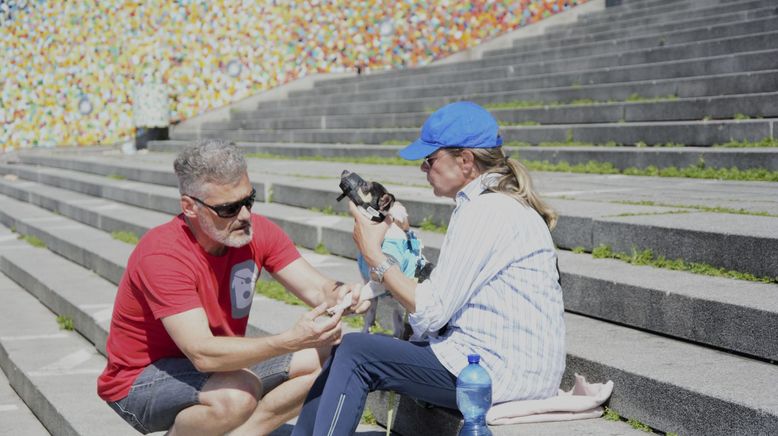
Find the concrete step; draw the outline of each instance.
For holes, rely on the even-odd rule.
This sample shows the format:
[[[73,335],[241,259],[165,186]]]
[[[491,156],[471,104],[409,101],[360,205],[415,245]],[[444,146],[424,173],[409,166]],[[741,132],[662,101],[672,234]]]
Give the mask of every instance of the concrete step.
[[[328,81],[322,83],[328,85],[315,87],[311,90],[293,93],[289,96],[322,95],[363,91],[406,86],[436,85],[441,83],[498,79],[518,76],[633,65],[723,55],[749,51],[770,49],[775,47],[774,28],[778,19],[769,17],[733,25],[737,29],[750,32],[743,35],[653,47],[627,52],[617,50],[613,53],[607,53],[595,56],[572,56],[559,60],[542,59],[529,61],[513,56],[493,57],[487,62],[459,62],[456,69],[428,71],[424,68],[410,70],[394,71],[374,77],[368,81],[355,80],[338,84],[332,84]],[[404,71],[416,72],[412,76]],[[769,11],[759,11],[763,14]]]
[[[408,69],[365,75],[353,78],[335,79],[330,81],[317,83],[315,87],[337,86],[348,83],[357,83],[364,84],[374,81],[379,81],[388,76],[399,76],[410,77],[419,74],[448,71],[475,66],[485,67],[494,64],[512,50],[493,50],[485,52],[482,60],[466,62],[457,62],[456,64],[442,63],[433,64],[417,68]],[[700,36],[692,32],[673,34],[673,38],[681,38],[687,41],[700,41]],[[568,26],[559,26],[562,28],[546,32],[540,36],[541,42],[563,32]],[[578,35],[585,38],[586,34],[579,31],[574,31],[569,36]],[[509,55],[515,60],[511,63],[520,63],[519,56]],[[656,47],[656,38],[648,47]],[[731,34],[722,34],[718,37],[735,36]],[[768,16],[770,12],[764,12],[761,16]],[[709,29],[715,32],[721,32],[717,29]],[[610,27],[619,23],[609,23]],[[703,22],[699,28],[706,27]],[[680,40],[674,39],[672,43],[676,43]],[[665,43],[671,44],[666,38]],[[533,43],[538,42],[527,39]],[[744,19],[754,18],[750,16]],[[519,42],[525,38],[519,38]],[[768,1],[767,7],[771,6]],[[691,30],[696,32],[696,28]]]
[[[397,70],[345,80],[326,81],[313,88],[315,93],[320,88],[357,86],[363,89],[371,89],[372,85],[389,80],[406,80],[412,83],[418,77],[510,66],[521,71],[522,65],[539,64],[540,69],[559,68],[551,71],[564,71],[566,63],[572,62],[576,65],[586,65],[588,58],[594,58],[599,66],[614,66],[638,63],[631,59],[644,59],[648,56],[655,62],[697,57],[701,56],[700,51],[725,44],[731,53],[742,51],[761,38],[774,41],[775,19],[770,8],[753,11],[757,16],[752,15],[742,20],[713,26],[708,23],[702,23],[696,28],[683,27],[676,31],[662,31],[614,40],[598,41],[573,40],[558,47],[538,48],[537,42],[529,45],[532,51],[518,51],[514,48],[486,52],[481,60],[429,66],[403,70]],[[570,37],[582,36],[575,31]],[[272,102],[265,102],[262,106],[270,106]],[[719,54],[728,53],[723,49]]]
[[[356,93],[346,93],[322,96],[316,95],[294,98],[287,101],[284,107],[346,104],[361,101],[386,101],[443,96],[458,93],[469,95],[507,91],[511,92],[527,89],[542,89],[572,86],[571,84],[584,85],[624,84],[649,80],[706,76],[735,73],[744,73],[778,69],[778,49],[770,49],[710,57],[628,66],[615,66],[582,71],[571,70],[555,73],[513,77],[507,79],[471,80],[463,82],[446,82],[436,85],[412,86],[374,90]],[[213,126],[213,122],[205,126]]]
[[[48,249],[81,265],[114,283],[118,283],[123,272],[123,265],[132,250],[132,246],[114,239],[109,234],[102,232],[94,232],[92,228],[88,226],[29,204],[3,196],[0,199],[0,223],[22,235],[27,235],[43,240]],[[95,255],[100,250],[105,250],[105,255]]]
[[[30,406],[40,421],[52,435],[105,435],[108,428],[115,435],[138,434],[106,406],[95,394],[95,380],[105,365],[105,360],[89,342],[76,333],[60,330],[55,315],[17,285],[4,276],[0,276],[0,291],[4,303],[0,309],[0,364],[7,375],[11,385],[20,395],[23,401]]]
[[[621,382],[625,384],[625,386],[631,386],[639,381],[645,384],[646,382],[642,379],[647,376],[640,376],[641,366],[635,362],[631,362],[629,368],[624,368],[618,365],[619,370],[614,372],[610,369],[606,370],[602,369],[600,370],[607,374],[605,378],[613,378],[613,374],[615,374],[622,378]],[[695,387],[691,389],[684,387],[684,389],[689,392],[683,392],[684,398],[691,397],[695,403],[700,402],[710,401],[709,397],[711,393],[705,390],[709,388],[703,388]],[[750,365],[755,363],[738,357],[727,356],[724,362],[719,361],[726,356],[722,353],[715,352],[716,359],[718,362],[720,368],[731,368],[733,364],[737,363],[737,366],[742,366],[738,369],[742,369],[743,362],[749,362]],[[568,322],[568,329],[569,333],[578,332],[582,329],[592,329],[592,326],[587,326],[585,318],[577,317],[570,314]],[[628,343],[632,347],[633,347],[635,343],[652,343],[657,341],[657,339],[648,340],[648,338],[634,337],[632,331],[624,328],[619,328],[631,332],[625,334],[622,330],[618,330],[619,334],[617,334],[618,338],[622,334],[626,336],[623,340],[623,343]],[[758,377],[766,377],[771,376],[770,369],[771,367],[773,371],[775,367],[765,364],[757,364],[754,367],[748,366],[749,374],[754,374]],[[739,414],[746,413],[746,418],[750,418],[752,413],[747,411],[743,412],[741,403],[733,404],[731,400],[726,400],[722,406],[726,413],[737,413]],[[583,355],[578,355],[574,353],[573,355],[578,357],[571,357],[571,361],[584,366],[584,369],[589,368],[585,365],[593,365],[598,367],[605,364],[601,362],[595,364],[591,363],[592,357],[587,357],[582,351]],[[10,204],[10,208],[4,204],[2,210],[12,210],[16,213],[26,216],[30,215],[29,211],[25,211],[22,205]],[[698,351],[703,353],[702,357],[705,357],[704,361],[709,361],[715,355],[706,355],[711,352],[688,345],[683,344],[684,347],[692,347],[695,352],[690,354],[697,354]],[[752,401],[757,402],[761,402],[765,400],[759,396],[751,396],[736,392],[734,395],[739,399],[741,394],[745,398],[752,398]],[[771,419],[770,414],[774,412],[768,412],[766,417],[762,416],[761,421],[755,421],[759,425],[770,425]],[[657,383],[661,391],[652,390],[652,395],[655,394],[659,395],[667,393],[663,391],[668,389],[661,382]],[[689,355],[689,350],[687,349],[679,353],[679,349],[671,350],[681,356],[685,356]],[[625,403],[621,408],[617,407],[616,403],[612,403],[613,407],[623,413],[622,409],[629,406]],[[733,423],[723,423],[727,425],[721,428],[732,430]],[[608,350],[607,352],[600,352],[600,356],[605,355],[612,356],[612,350]],[[660,344],[660,349],[665,350],[672,347],[666,344]],[[658,360],[664,362],[673,353],[669,353]],[[598,336],[595,342],[589,343],[586,347],[591,348],[593,343],[597,343],[601,342]],[[703,407],[701,406],[694,406],[702,409],[711,410],[710,404]],[[673,415],[666,415],[665,410],[661,410],[661,417],[671,416]],[[736,422],[741,422],[740,415],[725,415],[728,416],[738,416]],[[574,340],[569,340],[571,347],[576,348],[572,345],[577,341]],[[609,332],[607,337],[612,337],[614,333],[611,331],[607,331]],[[727,389],[722,389],[721,392],[734,392]],[[650,424],[652,422],[644,418],[641,420]],[[630,348],[630,354],[634,354],[634,349],[635,348]],[[621,355],[620,353],[626,353],[626,350],[622,350],[616,354]],[[754,422],[748,419],[743,419],[743,422]],[[687,429],[689,424],[684,423],[684,428]],[[684,434],[696,434],[691,431],[689,431]],[[641,395],[645,395],[645,390],[639,394]],[[718,411],[720,414],[723,410],[719,408]],[[724,377],[724,379],[730,380],[730,377]],[[701,419],[707,419],[710,417],[706,416]],[[630,360],[623,356],[622,356],[622,359]],[[679,424],[671,424],[676,426],[677,429]],[[677,361],[677,356],[672,359]],[[634,375],[636,370],[639,375]],[[633,395],[637,395],[637,393],[633,391]],[[680,395],[677,391],[674,395]],[[285,319],[290,319],[290,317],[285,317]],[[599,333],[604,333],[601,329]],[[730,361],[726,359],[736,359]],[[640,408],[644,407],[641,403]],[[699,355],[691,357],[700,357]],[[685,380],[687,378],[683,377],[681,378]],[[584,325],[580,325],[580,323],[584,323]],[[668,343],[672,344],[675,342],[670,342]],[[575,368],[574,364],[571,368]],[[608,368],[612,368],[612,366],[608,366]],[[631,397],[629,401],[633,401]],[[656,410],[652,410],[652,412],[656,412]],[[651,418],[655,420],[657,418]]]
[[[715,97],[671,99],[644,102],[636,101],[567,105],[552,105],[513,109],[489,109],[496,119],[505,125],[525,123],[536,123],[540,125],[606,123],[716,119],[733,119],[737,113],[749,117],[778,118],[778,92]],[[420,127],[430,114],[425,112],[355,115],[322,115],[299,117],[265,117],[249,118],[250,112],[235,117],[228,122],[205,123],[206,129],[225,130],[239,129],[256,130],[346,129],[365,128],[395,128],[416,126]]]
[[[424,112],[431,111],[450,102],[462,100],[471,100],[483,105],[516,101],[551,102],[571,102],[582,99],[588,99],[596,101],[625,101],[633,95],[638,95],[644,98],[664,98],[671,96],[686,98],[749,94],[775,91],[778,81],[778,69],[756,72],[694,76],[675,79],[647,80],[600,84],[570,84],[563,86],[536,89],[510,90],[501,92],[457,93],[432,97],[397,100],[393,99],[367,102],[361,101],[345,105],[320,105],[305,107],[291,107],[281,106],[258,109],[252,113],[251,117],[282,117],[324,115],[357,115],[391,113]],[[179,131],[171,132],[171,139],[177,139],[181,136]]]
[[[778,255],[765,257],[760,253],[778,253],[778,218],[771,216],[737,215],[722,213],[703,213],[683,207],[662,207],[607,203],[599,204],[586,200],[552,199],[551,203],[561,215],[558,225],[552,234],[557,245],[563,248],[583,247],[589,250],[601,244],[610,245],[615,251],[629,252],[635,247],[640,250],[651,248],[655,254],[673,259],[681,258],[689,262],[701,262],[767,277],[778,277]],[[318,218],[316,213],[305,210],[286,211],[284,205],[321,209],[334,206],[336,211],[343,211],[344,205],[333,202],[339,192],[335,182],[322,188],[320,180],[293,179],[277,182],[260,175],[254,178],[258,193],[265,189],[273,190],[273,203],[259,206],[261,213],[272,213],[290,233],[299,233],[299,244],[313,248],[321,241],[334,253],[350,257],[355,255],[350,238],[340,239],[350,232],[350,220],[335,216]],[[148,185],[139,182],[121,181],[122,186],[109,186],[120,182],[109,181],[103,195],[113,200],[176,214],[178,193],[171,188]],[[422,219],[429,219],[436,223],[447,223],[453,205],[449,202],[434,198],[427,188],[397,186],[390,189],[413,213],[411,225],[419,225]],[[11,172],[21,177],[50,184],[69,180],[70,188],[84,192],[95,191],[105,180],[99,177],[55,169],[33,169],[20,165],[0,166],[0,172]],[[154,204],[136,199],[136,192],[143,192],[149,198],[155,198]],[[316,224],[303,233],[301,227],[312,220]],[[427,239],[441,237],[429,233]],[[769,182],[764,189],[770,193]],[[103,170],[112,170],[110,164]],[[434,251],[429,256],[436,258]]]
[[[19,398],[18,394],[14,391],[4,373],[0,370],[0,434],[11,435],[28,435],[33,436],[46,435],[50,434],[42,425],[23,401]]]
[[[674,208],[684,208],[700,206],[746,211],[755,214],[778,215],[778,200],[774,195],[774,184],[765,182],[720,181],[705,179],[684,179],[657,177],[635,177],[615,175],[583,174],[535,171],[533,175],[535,185],[544,197],[552,199],[595,201],[593,202],[664,204]],[[429,188],[425,175],[415,166],[401,166],[348,163],[333,161],[309,161],[297,159],[270,159],[250,158],[246,161],[252,178],[261,182],[267,177],[276,183],[290,178],[296,180],[318,180],[325,186],[336,186],[343,168],[350,169],[387,185]],[[115,152],[85,155],[80,153],[53,155],[45,153],[24,153],[19,159],[24,163],[102,175],[113,174],[135,174],[140,181],[170,172],[175,155],[170,153],[150,153],[128,156]],[[631,151],[677,151],[680,155],[695,150],[690,148],[664,149],[658,148],[636,149],[615,148],[625,153]],[[738,149],[696,149],[709,152],[736,152]],[[764,159],[768,156],[764,150],[748,149]],[[523,154],[531,150],[544,150],[537,147],[517,149]],[[159,185],[176,186],[172,176],[170,182]],[[146,172],[138,174],[136,168],[143,168]],[[256,150],[247,144],[247,151]],[[608,147],[596,147],[608,151]],[[392,149],[397,147],[383,146]]]
[[[639,436],[647,433],[633,428],[624,422],[612,422],[601,418],[577,421],[559,422],[548,422],[532,424],[521,424],[510,426],[490,426],[493,436],[539,435],[548,436],[600,436],[604,435],[619,436]],[[441,408],[422,408],[413,399],[396,395],[395,400],[397,409],[396,413],[400,418],[394,420],[394,429],[403,436],[418,435],[457,435],[462,423],[458,412]],[[367,406],[375,413],[377,421],[383,424],[387,423],[388,394],[381,392],[375,392],[368,395]]]
[[[741,10],[746,10],[770,3],[763,1],[696,1],[676,2],[660,4],[635,10],[624,10],[607,8],[596,13],[582,15],[578,21],[570,26],[586,30],[598,25],[603,25],[617,23],[627,26],[637,24],[655,24],[666,21],[671,21],[677,19],[678,15],[701,17],[715,16],[722,13]]]
[[[677,31],[709,26],[718,26],[744,22],[757,21],[771,15],[774,7],[768,4],[764,7],[736,11],[713,16],[700,17],[693,15],[677,15],[674,20],[661,24],[652,24],[640,25],[643,23],[634,24],[626,28],[611,27],[593,28],[585,33],[573,26],[559,26],[545,34],[514,40],[513,47],[517,49],[525,49],[534,44],[540,44],[548,48],[590,42],[613,40],[628,37],[635,37],[651,35],[660,35]],[[491,57],[495,54],[490,52]],[[510,49],[504,52],[509,53]]]
[[[772,332],[770,328],[753,330],[753,325],[778,327],[778,306],[763,305],[778,290],[777,286],[704,277],[686,273],[673,272],[631,266],[621,262],[591,259],[586,255],[576,255],[561,251],[560,263],[566,285],[566,299],[569,310],[726,349],[767,359],[778,359],[778,347],[773,347],[770,340],[761,336],[762,332]],[[353,258],[355,254],[350,243],[350,228],[347,218],[334,217],[318,218],[313,214],[287,207],[265,207],[266,215],[289,230],[296,242],[312,248],[322,241],[334,252]],[[441,239],[425,235],[424,240],[431,258],[436,258]],[[157,224],[128,216],[127,220],[141,227],[150,227]],[[277,195],[300,197],[285,186]],[[687,318],[676,317],[678,313],[706,314],[699,317]],[[624,305],[609,306],[611,299],[619,300],[618,295],[625,301]],[[630,310],[630,307],[653,308],[647,312]],[[343,267],[355,274],[356,269],[352,265]],[[740,290],[734,294],[728,292],[735,286]],[[654,317],[646,317],[646,313],[659,313]],[[308,216],[307,220],[300,220],[299,216]],[[334,228],[323,225],[324,220]],[[14,204],[14,210],[23,208]]]
[[[598,104],[555,107],[551,106],[522,109],[494,109],[490,110],[497,120],[507,124],[512,123],[537,122],[542,125],[564,123],[576,124],[695,120],[707,119],[712,120],[732,119],[739,114],[751,117],[778,118],[778,103],[775,103],[778,93],[759,93],[728,96],[678,99],[648,102],[619,102]]]
[[[518,154],[524,161],[547,161],[553,163],[566,162],[573,165],[586,163],[590,161],[611,163],[617,169],[654,167],[663,168],[672,166],[680,168],[696,165],[702,161],[710,168],[728,168],[735,167],[739,169],[762,168],[772,171],[778,171],[778,150],[771,148],[733,148],[663,147],[563,147],[506,147],[511,153]],[[290,159],[323,158],[357,158],[377,156],[384,157],[396,157],[401,146],[358,144],[326,144],[237,142],[248,153],[260,153],[281,156],[286,156]],[[149,150],[156,152],[175,153],[191,142],[183,140],[149,141]],[[294,160],[294,165],[301,165],[302,160]],[[344,162],[341,166],[354,166]]]
[[[773,184],[765,182],[718,181],[706,179],[678,179],[662,177],[635,177],[615,175],[581,174],[553,172],[533,172],[536,186],[544,196],[569,200],[583,200],[599,202],[667,204],[674,208],[701,206],[743,210],[755,214],[778,215],[778,203],[773,194]],[[276,183],[287,179],[318,180],[330,180],[329,185],[336,186],[341,172],[345,167],[389,185],[429,188],[425,175],[415,166],[400,166],[330,161],[309,161],[297,159],[262,159],[253,157],[248,159],[249,172],[257,183],[263,183],[266,178]],[[169,172],[175,155],[168,153],[141,153],[130,157],[112,151],[86,155],[82,153],[52,155],[48,153],[25,153],[18,157],[25,163],[103,175],[116,174],[125,177],[137,177],[140,181],[163,175],[171,176],[163,185],[175,186],[175,179]],[[773,149],[749,149],[639,148],[629,149],[609,147],[593,147],[598,150],[614,149],[624,154],[648,152],[645,154],[677,154],[682,156],[695,151],[711,153],[699,155],[708,160],[725,159],[725,154],[753,154],[755,159],[768,159]],[[386,148],[396,153],[397,146],[364,146],[364,151]],[[514,148],[523,155],[533,150],[543,151],[546,147]],[[262,150],[262,145],[244,145],[247,152]],[[353,147],[342,147],[353,154],[361,150]],[[338,154],[340,148],[321,150]],[[139,174],[137,168],[152,171]],[[169,142],[179,146],[185,143]],[[579,147],[591,151],[592,147]],[[553,151],[564,148],[548,148]],[[574,150],[578,147],[565,147]]]
[[[776,117],[767,119],[676,121],[606,123],[515,126],[504,126],[500,128],[501,135],[507,143],[514,141],[527,144],[538,144],[549,142],[615,143],[621,145],[656,145],[677,144],[706,147],[736,141],[758,142],[762,140],[775,137]],[[202,138],[222,138],[238,142],[280,142],[374,144],[401,141],[411,142],[418,137],[419,128],[389,128],[367,129],[252,130],[203,130],[199,132],[180,132],[170,136],[174,140],[192,140]]]
[[[762,16],[750,14],[743,19],[743,23],[771,15],[774,4],[769,0],[756,0],[738,4],[729,4],[712,8],[700,9],[689,15],[681,15],[677,12],[627,20],[619,20],[599,24],[585,25],[580,22],[547,29],[547,34],[555,36],[550,38],[551,44],[547,47],[543,41],[537,45],[518,42],[511,48],[486,52],[484,58],[508,54],[529,53],[536,53],[539,46],[550,50],[555,47],[554,42],[568,39],[568,46],[578,46],[587,51],[591,49],[599,50],[590,45],[603,44],[609,42],[621,48],[634,48],[693,41],[709,38],[713,35],[720,37],[741,35],[738,31],[731,33],[734,29],[730,23],[716,24],[715,19],[720,16],[739,12],[763,10]],[[596,39],[587,44],[586,40],[578,41],[569,39],[575,35],[594,35],[616,30],[622,31],[620,35],[607,39]],[[714,22],[702,22],[698,20],[710,17]],[[638,33],[633,35],[630,30],[637,27]],[[564,50],[565,44],[555,46]],[[694,21],[689,22],[693,17]]]
[[[613,10],[618,11],[639,10],[665,4],[679,3],[687,0],[610,0],[604,4],[604,9],[588,13],[591,14],[595,14],[599,12]]]
[[[708,168],[727,168],[750,169],[761,168],[771,171],[778,171],[778,148],[755,148],[747,149],[727,148],[661,147],[589,147],[523,147],[518,149],[518,153],[522,160],[545,161],[553,163],[567,162],[572,165],[585,164],[590,161],[599,162],[609,162],[617,169],[657,167],[662,168],[674,167],[681,168],[697,165],[702,161]]]
[[[770,390],[755,386],[763,383],[773,385],[778,375],[776,366],[740,358],[678,342],[575,315],[568,314],[566,319],[568,355],[565,383],[569,384],[573,371],[583,374],[597,374],[596,380],[613,379],[616,388],[610,402],[610,408],[663,431],[686,435],[770,434],[776,431],[776,406]],[[413,421],[397,428],[401,433],[405,430],[433,434],[440,428],[453,429],[457,427],[450,414],[440,409],[422,409],[407,401],[400,405],[400,414],[413,416]],[[382,410],[379,404],[385,404],[385,399],[372,397],[374,410]],[[610,434],[604,428],[588,434]],[[744,389],[760,396],[755,398]],[[739,380],[747,371],[750,375]],[[576,357],[579,351],[585,356]]]
[[[501,59],[515,59],[524,58],[528,61],[564,59],[574,57],[598,55],[610,53],[623,53],[680,44],[699,43],[707,41],[751,35],[763,32],[771,32],[774,28],[769,27],[772,20],[751,18],[740,22],[711,26],[702,25],[696,28],[686,28],[682,26],[678,30],[656,34],[646,34],[613,40],[572,43],[555,48],[550,47],[540,51],[531,44],[526,49],[516,48],[494,51],[485,53],[482,62]]]
[[[14,182],[0,181],[0,192],[7,196],[54,211],[62,216],[70,218],[106,232],[129,232],[139,237],[148,229],[148,225],[140,226],[138,222],[152,223],[158,225],[168,221],[173,213],[162,213],[100,198],[94,195],[56,187],[56,180],[52,180],[49,185],[44,185],[37,182],[24,180]]]
[[[621,261],[598,259],[559,250],[559,262],[564,292],[565,307],[567,311],[685,340],[774,362],[778,361],[778,345],[771,339],[778,324],[778,285],[733,280],[631,265]]]

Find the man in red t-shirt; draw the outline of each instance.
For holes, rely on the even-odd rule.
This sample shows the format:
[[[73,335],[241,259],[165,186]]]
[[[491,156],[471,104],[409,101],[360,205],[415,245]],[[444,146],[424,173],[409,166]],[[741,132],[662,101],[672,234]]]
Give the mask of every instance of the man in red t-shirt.
[[[353,290],[351,312],[364,313],[369,303],[358,304],[359,285],[345,286],[322,275],[301,257],[287,235],[265,217],[251,214],[255,194],[247,174],[245,158],[234,144],[208,139],[181,151],[174,164],[181,194],[182,214],[146,233],[130,257],[116,297],[107,346],[108,364],[98,380],[98,395],[140,433],[169,430],[170,434],[267,434],[297,414],[332,345],[341,338],[340,312],[329,319],[320,317],[346,293]],[[302,316],[291,329],[274,336],[244,338],[256,282],[262,268],[314,309]]]

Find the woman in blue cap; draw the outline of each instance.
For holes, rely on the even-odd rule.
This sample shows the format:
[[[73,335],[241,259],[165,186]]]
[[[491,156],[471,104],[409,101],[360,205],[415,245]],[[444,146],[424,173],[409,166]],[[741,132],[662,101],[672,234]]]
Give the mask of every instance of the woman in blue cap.
[[[467,354],[479,354],[492,380],[494,403],[525,399],[543,399],[557,394],[565,364],[563,303],[555,250],[550,234],[557,216],[537,195],[525,166],[504,154],[496,120],[485,110],[472,102],[456,102],[434,112],[423,125],[420,138],[399,152],[401,157],[411,160],[424,159],[421,168],[436,195],[452,198],[456,203],[436,266],[429,279],[419,284],[407,277],[380,250],[388,223],[375,223],[363,217],[352,203],[350,207],[355,220],[354,241],[370,267],[372,278],[382,282],[410,313],[409,320],[415,334],[427,338],[422,342],[406,342],[382,335],[346,334],[309,393],[293,435],[352,435],[359,423],[368,391],[390,390],[442,407],[456,409],[456,377],[467,364]]]

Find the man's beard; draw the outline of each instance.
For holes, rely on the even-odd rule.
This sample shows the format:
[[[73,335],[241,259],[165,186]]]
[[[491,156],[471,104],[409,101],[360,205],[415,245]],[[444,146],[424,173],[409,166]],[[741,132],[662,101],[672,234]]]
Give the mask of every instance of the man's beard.
[[[238,248],[246,245],[252,240],[253,230],[250,219],[243,223],[237,221],[232,223],[230,227],[222,230],[217,229],[213,224],[213,222],[198,214],[198,220],[201,228],[208,237],[221,244],[229,247]],[[235,231],[235,227],[246,226],[241,230]]]

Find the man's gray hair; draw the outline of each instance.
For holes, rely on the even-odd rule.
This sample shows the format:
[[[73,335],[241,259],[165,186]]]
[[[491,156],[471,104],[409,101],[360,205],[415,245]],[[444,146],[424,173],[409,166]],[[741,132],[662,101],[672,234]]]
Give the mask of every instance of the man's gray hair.
[[[242,153],[234,143],[219,139],[203,139],[192,144],[179,153],[174,163],[174,170],[178,179],[179,190],[181,194],[199,196],[204,195],[202,188],[205,183],[222,184],[235,183],[246,173],[247,169],[246,161]]]

